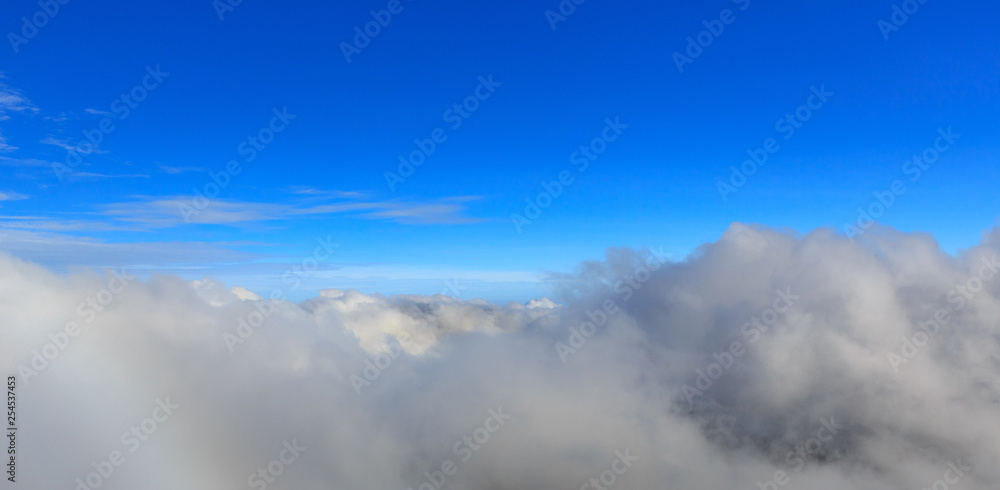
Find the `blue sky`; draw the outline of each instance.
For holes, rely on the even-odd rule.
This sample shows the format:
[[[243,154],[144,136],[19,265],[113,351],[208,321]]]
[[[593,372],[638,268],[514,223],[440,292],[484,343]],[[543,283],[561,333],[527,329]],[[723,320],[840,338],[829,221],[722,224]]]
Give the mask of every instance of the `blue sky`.
[[[7,2],[0,9],[7,43],[0,51],[0,250],[55,268],[125,266],[143,274],[174,273],[190,278],[213,277],[258,291],[291,287],[281,277],[314,255],[318,238],[340,245],[289,295],[303,297],[323,288],[356,288],[366,292],[444,294],[521,301],[546,294],[545,271],[570,271],[582,260],[601,258],[608,247],[652,247],[680,260],[703,242],[716,240],[733,221],[806,231],[852,223],[898,180],[906,186],[876,221],[907,231],[929,231],[949,253],[976,244],[982,231],[996,224],[1000,93],[1000,35],[994,25],[1000,7],[988,2],[760,2],[753,0],[698,2],[430,2],[414,0],[337,3],[248,1],[220,11],[210,0],[99,5],[71,0],[50,16],[34,1]],[[344,46],[388,7],[396,11],[347,61]],[[731,173],[771,138],[776,149],[744,182]],[[432,152],[401,183],[385,175],[400,172],[399,160],[435,140]],[[212,191],[213,175],[227,183],[202,211],[185,221],[181,206],[195,206],[196,191]],[[74,166],[66,166],[69,153],[82,149],[85,131],[102,140]],[[542,192],[547,206],[528,225],[511,218],[530,215]],[[46,21],[33,34],[21,17]],[[893,7],[919,8],[905,19]],[[911,162],[926,151],[933,163]],[[739,186],[720,193],[720,183]]]

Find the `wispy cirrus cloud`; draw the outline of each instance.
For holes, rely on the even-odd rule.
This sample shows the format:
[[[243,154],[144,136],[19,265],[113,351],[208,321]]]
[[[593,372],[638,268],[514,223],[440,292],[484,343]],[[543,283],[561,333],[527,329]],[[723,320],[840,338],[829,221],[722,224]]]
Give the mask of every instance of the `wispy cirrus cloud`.
[[[10,118],[9,113],[14,112],[25,112],[35,114],[39,112],[38,108],[26,97],[18,90],[11,87],[2,81],[7,78],[0,71],[0,121],[4,121]],[[0,132],[0,152],[9,152],[19,149],[7,143],[7,139]]]
[[[90,108],[88,108],[84,110],[87,114],[95,115],[110,116],[114,115],[112,113],[107,111]]]
[[[79,146],[71,144],[68,140],[61,140],[50,136],[40,141],[40,143],[50,145],[57,146],[69,152],[73,152],[85,155],[92,153],[102,154],[107,153],[107,151],[96,148],[85,149]]]
[[[177,196],[158,198],[139,196],[137,201],[113,203],[105,205],[99,214],[120,221],[141,224],[153,228],[162,228],[187,224],[181,213],[182,206],[190,206],[191,197]],[[279,219],[284,207],[277,204],[257,203],[217,200],[198,214],[192,222],[203,224],[213,224],[232,225],[243,223],[263,222]]]
[[[388,219],[407,224],[468,224],[485,222],[484,219],[460,216],[460,210],[465,209],[457,204],[424,204],[410,207],[401,207],[381,210],[369,213],[362,217],[373,219]]]
[[[57,221],[38,216],[0,216],[0,261],[5,252],[21,259],[42,263],[61,272],[81,268],[124,267],[144,276],[152,274],[178,274],[191,279],[211,277],[263,292],[288,285],[283,280],[295,262],[301,261],[302,247],[293,244],[255,241],[164,241],[149,233],[149,240],[130,242],[113,241],[92,235],[114,236],[104,233],[111,231],[139,231],[141,228],[89,221]],[[345,285],[371,291],[410,293],[416,288],[441,290],[447,279],[455,285],[454,294],[480,295],[495,294],[502,288],[523,293],[526,289],[540,295],[546,279],[541,272],[482,268],[468,269],[459,267],[436,265],[413,266],[392,262],[346,262],[332,260],[316,270],[300,275],[302,298],[309,297],[305,292]]]
[[[338,199],[366,199],[371,195],[365,192],[355,191],[329,190],[323,190],[308,186],[291,186],[288,190],[293,194],[300,196],[306,196],[318,199],[327,199],[331,198]]]
[[[32,102],[17,89],[11,87],[4,82],[7,77],[0,73],[0,120],[5,120],[10,117],[6,113],[13,112],[26,112],[36,114],[40,111]]]
[[[0,166],[23,167],[44,167],[48,168],[52,166],[53,162],[35,158],[17,158],[2,156],[0,156]]]
[[[148,174],[137,173],[127,174],[105,174],[93,172],[71,172],[66,174],[66,176],[78,178],[150,178]]]
[[[0,191],[0,201],[9,201],[24,200],[29,198],[29,196],[19,193],[11,191]]]
[[[17,147],[12,146],[8,144],[6,139],[1,133],[0,135],[0,152],[7,152],[12,151],[17,149]]]
[[[182,209],[186,206],[191,206],[194,198],[190,196],[174,196],[158,198],[141,196],[136,201],[106,204],[99,214],[124,222],[139,223],[156,228],[177,226],[190,223],[224,225],[230,226],[295,219],[301,217],[335,214],[341,214],[364,219],[382,219],[404,224],[422,225],[427,224],[468,224],[486,222],[484,219],[465,216],[466,207],[463,203],[479,198],[468,196],[441,199],[435,202],[417,202],[398,200],[346,201],[316,205],[269,203],[216,199],[198,213],[185,219]]]
[[[263,255],[234,249],[242,244],[201,242],[197,241],[181,242],[172,241],[112,242],[92,237],[75,235],[76,231],[95,232],[114,228],[91,223],[86,227],[76,227],[71,223],[57,223],[38,217],[10,217],[0,216],[0,236],[4,237],[0,247],[0,251],[31,260],[38,261],[60,270],[75,267],[95,267],[126,266],[135,270],[144,264],[150,268],[165,271],[196,267],[219,267],[223,264],[240,263],[262,259]],[[38,225],[35,229],[13,229],[9,226],[14,221],[20,221],[27,226]]]
[[[207,169],[203,167],[193,166],[186,166],[178,167],[159,164],[158,167],[159,171],[163,173],[175,175],[180,174],[191,172],[205,172]]]
[[[63,218],[54,218],[36,215],[0,215],[0,229],[49,232],[89,233],[111,231],[141,231],[138,226],[124,226],[120,224],[110,223],[103,220]]]

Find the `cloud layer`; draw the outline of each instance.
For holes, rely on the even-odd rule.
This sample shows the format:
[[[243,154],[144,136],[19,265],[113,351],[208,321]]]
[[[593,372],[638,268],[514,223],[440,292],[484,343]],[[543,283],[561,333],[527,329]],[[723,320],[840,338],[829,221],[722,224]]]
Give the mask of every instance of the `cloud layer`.
[[[125,272],[63,276],[8,256],[0,257],[0,357],[6,374],[18,376],[19,429],[18,480],[25,488],[79,488],[76,479],[93,483],[114,450],[125,460],[100,481],[99,488],[435,488],[513,489],[518,488],[929,488],[939,480],[970,489],[1000,485],[1000,381],[1000,320],[1000,231],[987,233],[980,244],[955,258],[942,252],[930,236],[877,229],[855,244],[825,229],[800,236],[735,223],[718,242],[705,245],[685,261],[668,263],[646,250],[611,249],[604,260],[582,264],[577,272],[560,276],[553,301],[501,305],[436,296],[381,296],[332,289],[299,304],[207,280],[191,282],[163,275],[142,283]]]

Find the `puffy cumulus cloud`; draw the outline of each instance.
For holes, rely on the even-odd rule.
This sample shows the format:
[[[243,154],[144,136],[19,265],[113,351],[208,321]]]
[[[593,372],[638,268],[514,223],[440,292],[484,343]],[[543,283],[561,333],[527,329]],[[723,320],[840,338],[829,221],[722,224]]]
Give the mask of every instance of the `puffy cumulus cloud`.
[[[558,305],[545,298],[531,301],[525,306],[514,303],[501,307],[479,299],[464,301],[442,295],[433,296],[401,295],[390,297],[379,295],[368,295],[352,290],[345,291],[330,289],[320,291],[320,297],[303,302],[302,307],[320,320],[334,314],[336,323],[356,335],[364,351],[380,353],[391,351],[392,344],[398,344],[405,353],[417,355],[425,354],[442,336],[475,332],[491,334],[516,332],[540,318],[549,315]]]
[[[18,479],[25,488],[79,488],[76,478],[107,488],[483,488],[810,488],[815,489],[992,488],[1000,484],[1000,382],[1000,264],[1000,231],[988,232],[980,244],[955,257],[941,252],[931,236],[872,229],[856,244],[823,229],[799,237],[783,232],[734,224],[718,242],[704,245],[684,261],[668,262],[648,251],[611,249],[606,260],[584,263],[575,274],[559,275],[556,302],[499,305],[434,296],[385,296],[330,290],[301,304],[275,300],[209,280],[190,282],[163,275],[142,283],[122,271],[61,276],[11,257],[0,258],[0,355],[5,371],[18,377]],[[223,339],[243,322],[251,329],[232,353]]]

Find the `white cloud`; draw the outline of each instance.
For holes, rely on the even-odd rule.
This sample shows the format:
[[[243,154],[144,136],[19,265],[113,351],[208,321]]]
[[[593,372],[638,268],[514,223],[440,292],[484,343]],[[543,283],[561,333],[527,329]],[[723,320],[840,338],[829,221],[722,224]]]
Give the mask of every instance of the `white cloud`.
[[[205,202],[205,197],[183,196],[147,197],[135,201],[114,203],[104,206],[103,214],[124,222],[138,223],[157,228],[190,224],[185,218],[184,209],[199,210],[188,216],[190,223],[234,225],[292,219],[302,216],[333,214],[346,214],[367,219],[384,219],[406,224],[457,224],[478,223],[486,220],[464,216],[465,206],[447,199],[434,203],[399,201],[366,201],[354,200],[325,204],[303,205],[252,202],[218,198]],[[466,201],[473,198],[462,198]]]
[[[587,263],[576,274],[561,276],[560,308],[542,299],[530,306],[431,296],[384,296],[332,289],[305,302],[267,301],[210,280],[194,283],[167,276],[132,282],[85,321],[110,278],[88,273],[60,276],[35,265],[7,257],[0,258],[0,365],[14,374],[69,321],[79,322],[81,332],[20,389],[22,455],[19,482],[27,488],[71,488],[120,444],[119,434],[143,420],[163,396],[181,406],[100,488],[241,488],[255,469],[273,460],[284,442],[294,439],[307,448],[268,488],[417,488],[449,459],[459,471],[445,479],[450,488],[579,488],[608,468],[618,450],[639,457],[613,488],[756,488],[782,470],[792,484],[780,488],[930,488],[954,462],[969,467],[959,488],[993,488],[1000,484],[1000,382],[1000,277],[985,278],[1000,247],[1000,230],[956,258],[943,253],[929,236],[872,229],[855,245],[825,229],[800,237],[738,224],[686,261],[661,265],[642,252],[613,249],[606,260]],[[895,371],[889,361],[936,311],[950,306],[949,320]],[[231,355],[223,339],[245,321],[258,325]],[[512,417],[495,433],[475,433],[498,406]],[[480,436],[489,438],[466,462],[456,449]],[[703,372],[710,384],[690,404],[681,389],[698,384]],[[788,308],[768,316],[786,290],[797,297]],[[561,342],[577,346],[563,364],[554,347]],[[351,380],[367,371],[373,376],[357,395]],[[731,361],[724,355],[737,340],[743,348]]]
[[[7,78],[0,72],[0,121],[4,121],[10,119],[9,112],[38,114],[39,110],[30,101],[17,90],[9,86],[2,81]],[[18,149],[17,147],[9,145],[5,137],[0,133],[0,152],[10,152]]]
[[[11,146],[7,144],[7,141],[5,137],[1,134],[0,135],[0,152],[9,152],[17,149],[17,147]]]
[[[367,199],[370,195],[364,192],[356,191],[323,190],[308,186],[290,186],[289,191],[296,195],[307,196],[317,199],[327,199],[331,198],[344,199]]]
[[[36,114],[40,111],[33,103],[18,90],[13,88],[0,81],[0,116],[9,117],[6,113],[13,112],[26,112]],[[0,73],[0,80],[7,78]]]
[[[15,158],[0,156],[0,165],[7,166],[30,167],[51,167],[52,162],[42,160],[33,158]]]
[[[59,270],[83,267],[99,267],[112,264],[134,268],[149,269],[159,272],[175,272],[187,267],[218,268],[220,264],[241,263],[262,259],[261,255],[239,251],[220,244],[200,242],[143,242],[127,243],[109,242],[85,236],[73,236],[67,233],[86,231],[92,233],[107,231],[121,231],[125,228],[83,221],[57,222],[42,217],[24,216],[0,216],[0,231],[7,237],[0,245],[0,251],[36,262],[44,263]]]
[[[83,155],[89,155],[90,153],[103,154],[108,152],[99,148],[91,147],[86,148],[72,144],[67,140],[62,140],[52,137],[48,137],[40,141],[40,143],[59,147],[69,152],[74,152]]]
[[[203,172],[207,170],[202,167],[188,166],[180,167],[176,167],[160,164],[158,167],[161,172],[174,175],[179,174],[190,172]]]
[[[0,201],[6,201],[21,200],[28,199],[27,195],[22,194],[11,191],[0,191]]]

